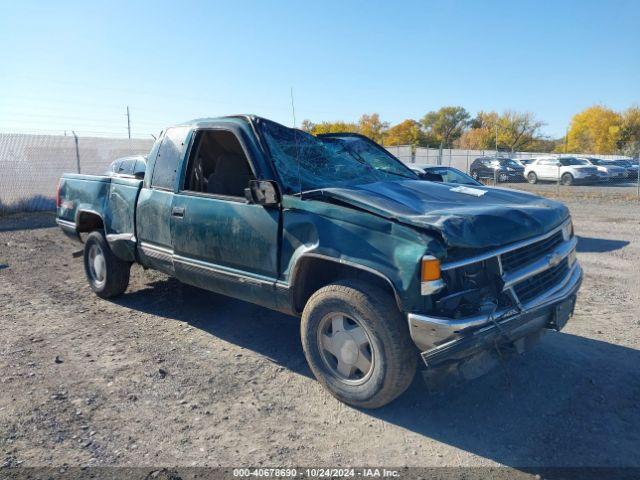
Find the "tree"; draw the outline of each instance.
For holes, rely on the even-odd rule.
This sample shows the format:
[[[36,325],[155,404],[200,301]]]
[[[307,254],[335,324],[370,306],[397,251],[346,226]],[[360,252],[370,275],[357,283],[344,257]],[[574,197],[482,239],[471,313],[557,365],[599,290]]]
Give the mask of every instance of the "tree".
[[[480,127],[468,129],[464,132],[458,141],[458,145],[460,148],[467,149],[482,150],[495,148],[494,134],[487,128]]]
[[[468,124],[470,117],[469,113],[462,107],[456,106],[443,107],[436,111],[429,112],[422,118],[421,123],[427,134],[430,134],[444,148],[450,148],[455,140],[460,138]]]
[[[315,135],[319,134],[330,133],[344,133],[342,132],[358,133],[359,129],[357,124],[342,121],[328,122],[323,122],[316,124],[306,121],[305,120],[307,128],[311,126],[311,130],[308,132]]]
[[[385,138],[385,145],[389,146],[398,145],[405,145],[420,146],[426,144],[426,136],[422,130],[419,122],[411,119],[407,119],[387,130]]]
[[[622,113],[622,121],[620,131],[620,139],[618,142],[618,147],[623,154],[636,157],[640,154],[640,107],[635,106],[629,108]]]
[[[505,111],[498,120],[498,145],[504,145],[509,151],[524,150],[534,144],[536,140],[540,138],[540,130],[544,123],[535,119],[534,114],[526,112]]]
[[[497,144],[498,150],[506,150],[510,151],[535,149],[543,138],[540,134],[540,130],[544,123],[535,119],[532,113],[525,112],[505,111],[502,115],[495,112],[481,112],[469,123],[472,128],[466,131],[461,137],[459,143],[462,148],[481,149],[495,149]]]
[[[604,154],[615,153],[621,139],[621,134],[622,116],[609,108],[597,105],[588,108],[577,114],[572,118],[567,137],[567,147],[568,151],[573,152],[595,153]]]
[[[389,123],[381,121],[377,113],[373,113],[370,115],[364,114],[359,118],[358,127],[359,133],[368,137],[374,141],[381,144],[384,142],[384,136],[386,131],[389,127]]]
[[[313,131],[316,126],[314,123],[307,119],[305,119],[301,124],[301,130],[306,131],[304,132],[310,133]]]

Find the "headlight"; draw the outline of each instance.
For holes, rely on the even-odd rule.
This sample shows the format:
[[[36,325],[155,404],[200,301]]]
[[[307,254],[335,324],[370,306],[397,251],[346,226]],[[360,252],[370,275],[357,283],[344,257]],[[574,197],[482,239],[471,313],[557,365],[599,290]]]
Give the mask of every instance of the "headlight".
[[[570,240],[574,233],[573,228],[572,220],[569,220],[562,228],[562,232],[563,240],[566,241]]]

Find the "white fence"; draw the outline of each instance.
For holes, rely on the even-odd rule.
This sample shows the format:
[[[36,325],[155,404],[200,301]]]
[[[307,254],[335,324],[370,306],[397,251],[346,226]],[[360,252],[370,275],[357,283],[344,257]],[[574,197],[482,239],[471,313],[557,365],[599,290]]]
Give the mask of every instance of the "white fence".
[[[53,209],[56,189],[59,178],[63,173],[76,172],[91,174],[103,173],[114,159],[133,154],[147,154],[152,145],[154,139],[128,139],[85,137],[78,137],[66,136],[16,134],[0,134],[0,211]]]
[[[445,149],[417,147],[413,153],[411,146],[407,145],[402,146],[393,146],[385,147],[388,151],[405,163],[426,164],[440,164],[454,167],[465,172],[469,172],[469,166],[475,158],[486,156],[496,156],[496,150],[475,150],[453,149]],[[581,153],[554,154],[539,152],[498,152],[498,156],[505,156],[516,159],[525,159],[534,158],[542,156],[578,156],[587,157],[591,156],[604,159],[630,159],[622,155],[608,155]]]

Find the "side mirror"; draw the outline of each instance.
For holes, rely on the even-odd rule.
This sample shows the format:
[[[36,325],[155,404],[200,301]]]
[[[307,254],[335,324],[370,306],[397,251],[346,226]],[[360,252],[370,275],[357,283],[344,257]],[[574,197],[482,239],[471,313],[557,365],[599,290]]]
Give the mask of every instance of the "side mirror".
[[[245,189],[245,198],[252,204],[257,204],[265,206],[269,206],[278,205],[281,200],[280,190],[277,182],[270,180],[250,180],[249,187]]]

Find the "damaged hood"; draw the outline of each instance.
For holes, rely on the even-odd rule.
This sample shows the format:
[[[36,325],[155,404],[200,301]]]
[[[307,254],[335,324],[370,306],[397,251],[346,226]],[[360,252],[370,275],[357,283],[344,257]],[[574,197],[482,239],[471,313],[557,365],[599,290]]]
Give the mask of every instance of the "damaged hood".
[[[336,201],[414,227],[438,232],[449,247],[474,248],[498,247],[545,233],[562,223],[569,215],[568,208],[561,203],[523,192],[509,189],[478,187],[473,187],[487,192],[481,196],[475,196],[450,190],[460,185],[413,180],[378,182],[364,185],[323,189],[313,192],[312,198],[317,200]]]

